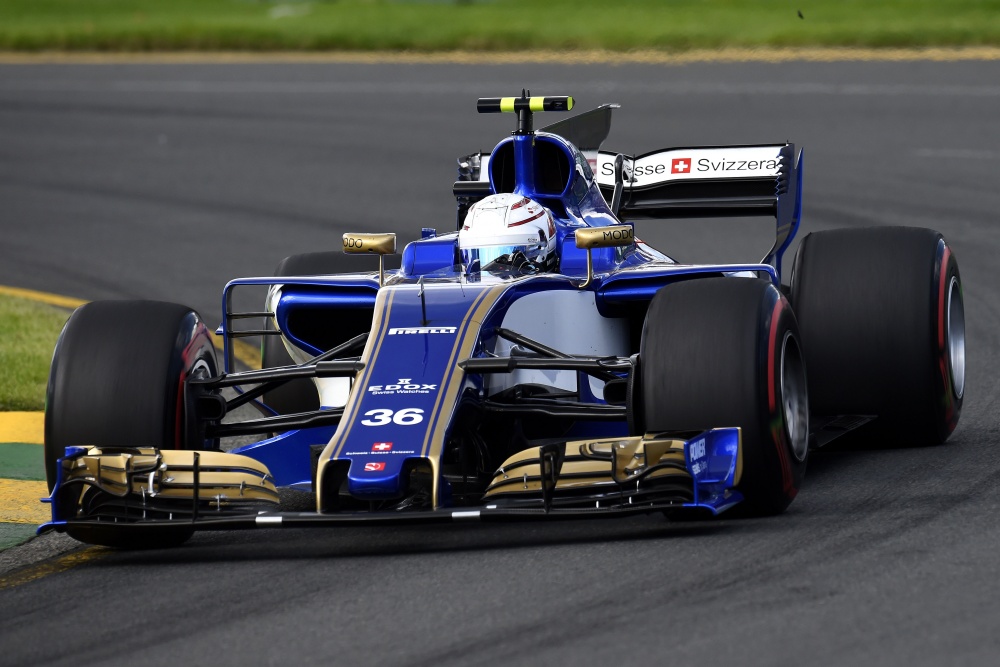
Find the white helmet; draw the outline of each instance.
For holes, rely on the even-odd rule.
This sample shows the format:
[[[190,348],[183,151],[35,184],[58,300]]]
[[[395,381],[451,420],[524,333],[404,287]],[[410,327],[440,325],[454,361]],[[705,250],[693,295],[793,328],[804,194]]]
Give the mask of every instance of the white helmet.
[[[471,206],[459,235],[459,245],[462,261],[468,271],[481,269],[494,262],[517,269],[527,268],[536,271],[554,270],[556,265],[556,230],[551,213],[538,203],[521,195],[503,193],[488,196]]]

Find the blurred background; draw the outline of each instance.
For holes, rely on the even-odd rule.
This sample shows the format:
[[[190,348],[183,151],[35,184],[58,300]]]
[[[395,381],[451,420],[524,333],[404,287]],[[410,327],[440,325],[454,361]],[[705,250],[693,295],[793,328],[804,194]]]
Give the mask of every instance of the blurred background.
[[[181,50],[308,50],[502,51],[541,50],[679,51],[728,47],[793,47],[816,46],[913,47],[998,44],[1000,33],[996,1],[988,0],[674,0],[659,2],[652,0],[547,0],[54,0],[3,0],[0,4],[0,49],[132,51]]]

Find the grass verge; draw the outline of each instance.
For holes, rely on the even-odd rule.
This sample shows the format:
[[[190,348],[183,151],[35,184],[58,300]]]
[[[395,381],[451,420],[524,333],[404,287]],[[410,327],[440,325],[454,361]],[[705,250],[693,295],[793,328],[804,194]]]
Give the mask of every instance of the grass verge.
[[[805,46],[910,47],[1000,45],[1000,0],[677,0],[658,2],[646,0],[445,0],[39,0],[0,0],[0,50],[69,50],[140,51],[163,50],[409,50],[413,51],[555,49],[592,49],[618,51],[649,49],[672,51],[724,47],[801,47]]]
[[[0,523],[0,551],[22,544],[35,536],[37,526],[30,524],[10,524]]]
[[[0,367],[2,374],[0,385],[0,411],[36,411],[44,409],[45,391],[54,345],[69,314],[64,310],[24,299],[0,295]]]

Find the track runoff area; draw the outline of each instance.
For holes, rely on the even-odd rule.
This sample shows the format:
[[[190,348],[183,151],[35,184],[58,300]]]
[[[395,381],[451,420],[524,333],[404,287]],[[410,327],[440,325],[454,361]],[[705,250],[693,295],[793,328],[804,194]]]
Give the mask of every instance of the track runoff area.
[[[39,524],[49,520],[49,507],[39,501],[48,495],[42,448],[44,441],[44,411],[31,412],[0,412],[0,551],[23,543],[32,538]],[[0,285],[0,294],[21,298],[65,309],[67,314],[87,301],[66,296]],[[255,347],[242,341],[237,341],[235,351],[236,359],[249,368],[260,367],[260,353]],[[221,348],[221,341],[216,341],[217,346]]]
[[[428,64],[491,65],[542,64],[649,64],[678,65],[702,63],[863,62],[947,62],[1000,60],[1000,46],[965,46],[960,47],[888,48],[830,47],[780,47],[701,49],[672,53],[654,50],[639,50],[624,52],[597,50],[568,51],[555,50],[410,52],[404,53],[381,51],[334,52],[256,52],[242,51],[124,52],[0,52],[0,64],[166,64],[183,63],[198,64],[255,63]]]

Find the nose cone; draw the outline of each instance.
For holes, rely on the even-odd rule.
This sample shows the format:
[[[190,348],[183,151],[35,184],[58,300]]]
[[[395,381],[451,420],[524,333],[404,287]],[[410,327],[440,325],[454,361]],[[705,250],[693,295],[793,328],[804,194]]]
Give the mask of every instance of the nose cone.
[[[352,497],[370,500],[389,500],[401,498],[406,494],[409,484],[409,471],[413,468],[407,462],[420,457],[410,457],[398,451],[394,454],[387,448],[378,449],[379,444],[395,445],[395,443],[376,443],[372,452],[348,453],[351,460],[347,481],[347,491]]]

